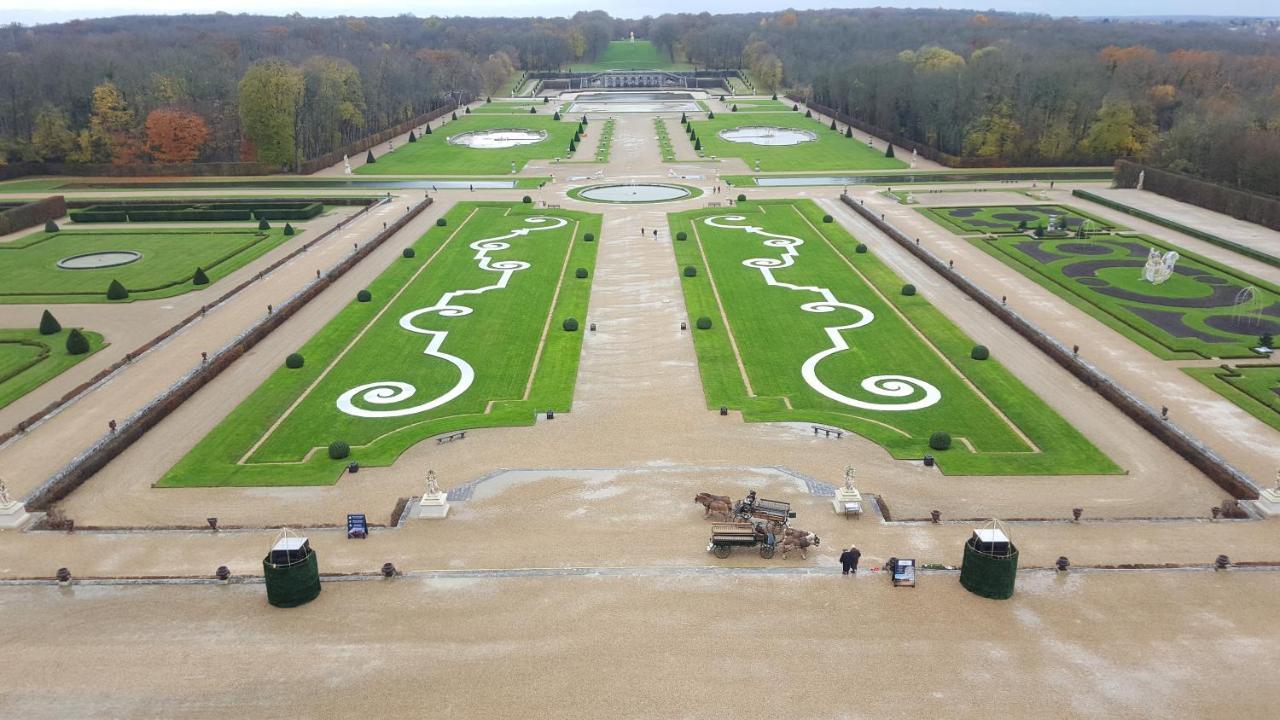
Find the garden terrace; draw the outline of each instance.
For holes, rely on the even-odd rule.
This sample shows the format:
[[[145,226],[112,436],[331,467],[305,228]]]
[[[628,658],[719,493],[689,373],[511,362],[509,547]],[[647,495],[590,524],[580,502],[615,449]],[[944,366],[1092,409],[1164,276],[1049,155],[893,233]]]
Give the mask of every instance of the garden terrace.
[[[1087,232],[1118,230],[1126,229],[1074,208],[1058,205],[1030,204],[1013,206],[975,206],[918,208],[920,212],[949,230],[958,234],[1004,234],[1021,233],[1038,228],[1047,229],[1051,218],[1057,218],[1058,227],[1074,234],[1083,224]]]
[[[703,154],[708,156],[740,158],[752,169],[759,160],[759,170],[765,172],[897,169],[908,167],[901,159],[886,157],[883,148],[872,148],[856,137],[851,138],[816,121],[794,112],[747,114],[722,112],[707,120],[705,115],[689,115],[690,123],[700,140]],[[756,126],[766,126],[803,131],[815,134],[815,140],[792,145],[771,147],[726,140],[718,135],[723,131]]]
[[[388,153],[383,145],[372,149],[377,162],[360,166],[354,172],[365,175],[490,175],[511,173],[513,163],[517,172],[529,161],[570,156],[568,147],[578,126],[574,122],[554,120],[550,107],[536,106],[539,114],[511,115],[459,115],[459,119],[434,128],[432,134],[424,134],[414,142],[401,144]],[[508,129],[526,130],[546,134],[546,139],[533,143],[501,148],[474,148],[449,142],[449,138],[467,133]],[[598,130],[594,125],[587,127],[588,133]]]
[[[0,408],[4,407],[80,362],[104,347],[103,337],[98,333],[81,331],[88,343],[89,351],[72,355],[66,348],[70,328],[65,328],[56,333],[44,336],[35,330],[0,329]]]
[[[263,220],[274,221],[290,221],[311,219],[321,214],[325,208],[322,203],[311,201],[262,201],[209,200],[186,202],[177,201],[96,203],[72,210],[68,214],[73,222],[88,223],[127,222],[182,222]]]
[[[1280,364],[1184,368],[1186,373],[1225,397],[1256,418],[1280,431]]]

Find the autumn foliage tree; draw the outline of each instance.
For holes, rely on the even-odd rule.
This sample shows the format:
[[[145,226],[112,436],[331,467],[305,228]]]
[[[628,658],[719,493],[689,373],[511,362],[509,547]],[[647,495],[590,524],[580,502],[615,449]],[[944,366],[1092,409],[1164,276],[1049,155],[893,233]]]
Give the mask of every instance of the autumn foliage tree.
[[[209,137],[209,130],[203,118],[197,114],[186,110],[169,108],[155,110],[148,114],[145,123],[146,146],[152,157],[157,163],[190,163],[196,160]]]

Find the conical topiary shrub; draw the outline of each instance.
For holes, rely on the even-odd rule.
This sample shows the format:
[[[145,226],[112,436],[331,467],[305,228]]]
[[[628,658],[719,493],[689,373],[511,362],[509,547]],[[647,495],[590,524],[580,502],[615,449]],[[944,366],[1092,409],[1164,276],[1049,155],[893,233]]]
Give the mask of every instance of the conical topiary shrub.
[[[891,143],[887,145],[885,153],[885,157],[890,158],[894,158],[895,156],[894,149]]]
[[[89,352],[90,346],[88,341],[79,329],[73,328],[68,334],[65,347],[68,354],[75,355],[85,354]]]
[[[60,228],[54,220],[50,219],[45,222],[44,231],[47,233],[56,233],[60,231]]]
[[[120,300],[128,298],[129,294],[125,287],[117,280],[113,279],[109,285],[106,295],[109,300]]]
[[[715,115],[713,111],[709,111],[708,114],[708,119],[715,119]]]
[[[410,143],[414,143],[418,140],[412,128],[406,140]]]
[[[290,223],[286,223],[283,230],[283,234],[286,236],[292,236],[295,234],[295,230]]]
[[[805,117],[808,118],[812,118],[812,114],[811,110],[806,109],[805,113]]]
[[[700,139],[696,139],[694,147],[695,151],[701,151],[702,149],[702,145]]]
[[[428,123],[424,128],[423,134],[426,135],[432,134],[433,132],[430,125]]]
[[[572,153],[576,152],[576,143],[572,140],[571,140],[568,147],[568,153]]]
[[[264,217],[261,217],[258,224],[258,229],[262,231],[269,230],[272,228],[268,220]]]
[[[451,113],[451,120],[458,120],[456,111],[455,111]]]
[[[834,118],[833,118],[830,124],[830,129],[834,131],[835,130],[837,130],[837,124]]]
[[[39,325],[39,333],[42,335],[53,335],[59,333],[62,329],[60,324],[48,309],[43,311]]]
[[[851,126],[847,126],[844,134],[846,138],[852,138],[853,136]]]
[[[558,121],[562,120],[561,119],[561,115],[557,110],[553,115],[553,120]]]
[[[371,149],[367,153],[366,160],[366,164],[376,164],[376,158],[373,153]]]
[[[464,114],[471,114],[472,111],[471,110],[469,106],[465,108]]]
[[[209,284],[210,280],[205,272],[201,267],[196,267],[192,280],[193,285],[200,286]]]
[[[537,112],[535,107],[530,107],[530,114],[536,114],[536,112]]]
[[[946,432],[939,431],[934,433],[930,436],[929,445],[931,449],[940,451],[949,449],[952,441],[951,436]]]

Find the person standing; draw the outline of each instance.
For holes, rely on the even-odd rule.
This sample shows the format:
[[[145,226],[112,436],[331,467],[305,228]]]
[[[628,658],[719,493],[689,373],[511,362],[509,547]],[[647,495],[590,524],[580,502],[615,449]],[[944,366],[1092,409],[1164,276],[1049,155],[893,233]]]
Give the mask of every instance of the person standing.
[[[857,566],[861,553],[856,547],[845,548],[839,558],[842,565],[842,574],[847,575],[856,574]]]

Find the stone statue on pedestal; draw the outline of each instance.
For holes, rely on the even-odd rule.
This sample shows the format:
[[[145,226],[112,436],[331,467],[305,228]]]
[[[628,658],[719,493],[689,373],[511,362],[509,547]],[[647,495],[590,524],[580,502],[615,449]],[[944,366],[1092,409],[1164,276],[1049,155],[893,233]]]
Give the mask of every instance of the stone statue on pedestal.
[[[1139,174],[1136,189],[1143,190],[1145,178],[1145,170],[1141,170]]]
[[[426,495],[430,495],[432,496],[441,494],[441,491],[437,481],[436,475],[433,470],[429,470],[427,476]]]
[[[0,507],[6,507],[13,502],[8,491],[7,485],[1,477],[0,480]]]

